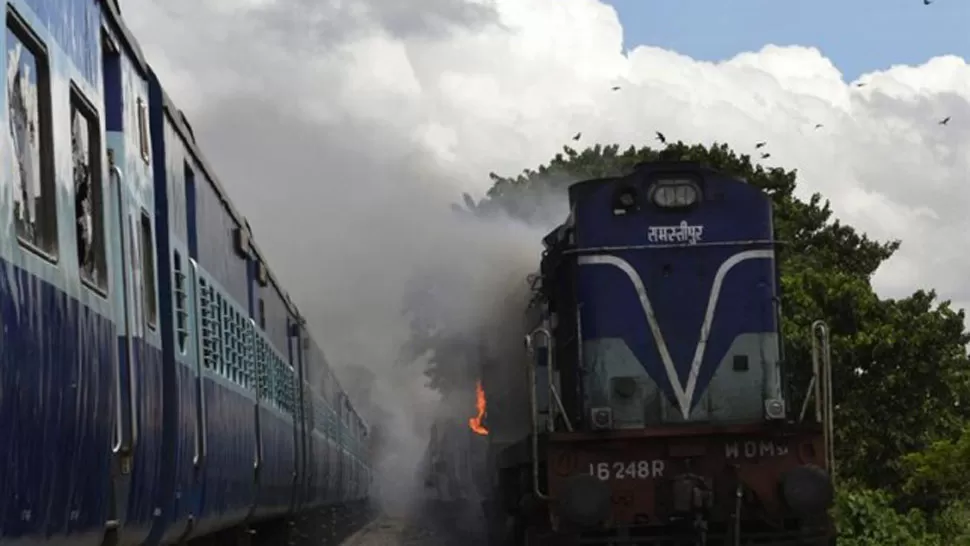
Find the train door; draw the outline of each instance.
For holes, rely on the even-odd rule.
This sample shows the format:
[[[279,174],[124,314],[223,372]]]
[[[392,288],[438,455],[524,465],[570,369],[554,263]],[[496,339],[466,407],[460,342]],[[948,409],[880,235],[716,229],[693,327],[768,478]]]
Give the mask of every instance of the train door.
[[[295,373],[296,388],[294,392],[294,418],[297,422],[299,459],[298,471],[300,478],[298,484],[298,495],[297,506],[302,507],[306,503],[308,482],[310,477],[310,468],[308,462],[308,448],[307,443],[309,438],[304,400],[305,391],[304,374],[304,356],[308,345],[305,330],[298,324],[295,329],[297,334],[290,340],[294,347],[292,354],[294,358],[292,363]]]
[[[300,485],[303,479],[301,441],[302,424],[300,422],[300,413],[294,403],[289,406],[292,411],[294,458],[294,468],[290,511],[294,511],[298,508],[300,501]],[[288,352],[289,375],[284,379],[290,383],[292,401],[298,400],[297,389],[300,388],[296,372],[296,364],[300,338],[298,325],[287,318]]]
[[[302,440],[304,476],[302,491],[302,503],[309,504],[313,499],[313,490],[316,476],[314,451],[313,446],[315,439],[313,432],[313,406],[308,382],[310,364],[309,357],[309,334],[301,327],[298,353],[300,396],[299,403],[300,419],[302,430],[301,436]]]
[[[117,156],[123,153],[122,108],[121,55],[116,45],[106,34],[102,34],[102,52],[105,120],[107,129],[106,148],[109,179],[108,190],[109,215],[108,220],[115,228],[110,230],[114,261],[112,265],[117,288],[113,290],[117,320],[118,344],[115,361],[115,424],[112,461],[113,470],[113,484],[109,491],[110,497],[109,520],[106,526],[108,535],[116,534],[128,517],[127,511],[137,437],[136,430],[134,389],[135,379],[132,373],[132,363],[134,356],[132,335],[134,328],[132,273],[131,257],[128,251],[132,234],[128,217],[130,199],[125,184],[123,172],[117,163]]]
[[[188,277],[188,290],[191,297],[188,305],[192,305],[192,323],[185,325],[195,334],[193,347],[195,380],[191,390],[196,400],[194,416],[195,422],[194,454],[193,459],[195,498],[192,499],[195,517],[202,518],[205,510],[207,446],[206,409],[203,368],[207,357],[205,346],[205,338],[210,327],[205,320],[208,313],[203,311],[211,306],[210,296],[200,281],[198,266],[198,253],[196,183],[193,169],[187,162],[183,162],[183,173],[186,209],[186,232],[189,257]]]
[[[346,448],[347,437],[346,428],[346,395],[341,391],[337,396],[336,404],[337,432],[336,434],[338,455],[336,472],[337,482],[336,493],[338,502],[343,503],[346,498],[346,486],[347,480],[345,474],[345,468],[348,456]]]

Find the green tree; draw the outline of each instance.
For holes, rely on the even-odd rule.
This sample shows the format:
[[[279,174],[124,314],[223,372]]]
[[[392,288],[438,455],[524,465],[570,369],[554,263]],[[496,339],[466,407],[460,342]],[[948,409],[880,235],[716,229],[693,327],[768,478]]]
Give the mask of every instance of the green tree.
[[[739,176],[768,193],[773,198],[781,270],[786,359],[791,371],[810,370],[810,322],[821,317],[829,323],[832,338],[834,398],[836,406],[836,456],[840,474],[857,479],[861,485],[902,493],[905,478],[901,458],[960,432],[970,404],[966,345],[970,338],[964,331],[964,314],[951,308],[949,302],[937,302],[934,291],[918,291],[908,298],[897,300],[880,299],[869,284],[873,273],[899,248],[900,241],[878,242],[833,218],[829,203],[816,193],[806,201],[795,196],[797,172],[754,165],[749,156],[736,154],[725,144],[687,146],[679,141],[661,150],[631,147],[621,152],[618,146],[596,146],[580,151],[567,147],[547,164],[509,178],[490,173],[493,184],[484,199],[477,203],[465,195],[465,208],[483,218],[501,213],[531,224],[551,224],[547,205],[563,198],[569,184],[580,180],[625,174],[640,162],[663,160],[694,160],[721,171]],[[911,504],[919,499],[907,498],[901,502]]]

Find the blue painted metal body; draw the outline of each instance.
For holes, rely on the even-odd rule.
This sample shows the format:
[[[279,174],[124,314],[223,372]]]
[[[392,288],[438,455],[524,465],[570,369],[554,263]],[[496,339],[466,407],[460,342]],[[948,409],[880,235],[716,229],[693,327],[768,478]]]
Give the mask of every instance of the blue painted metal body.
[[[575,183],[570,189],[571,215],[569,221],[546,240],[553,243],[547,262],[565,260],[572,265],[567,276],[570,296],[557,307],[559,324],[579,323],[583,373],[571,386],[584,416],[594,408],[611,408],[616,428],[639,428],[662,423],[691,422],[756,422],[763,419],[765,403],[782,398],[776,268],[770,197],[746,182],[689,164],[645,164],[626,177]],[[658,184],[674,179],[689,180],[700,192],[700,202],[686,208],[663,208],[650,198]],[[636,191],[638,206],[620,213],[619,196],[622,191]]]
[[[5,174],[0,180],[0,451],[8,461],[0,472],[0,540],[12,544],[100,544],[112,533],[121,545],[169,543],[330,503],[340,504],[366,499],[369,474],[365,425],[352,409],[318,347],[312,342],[298,311],[267,267],[242,217],[235,210],[197,148],[186,120],[166,95],[121,20],[114,0],[9,0],[4,45],[9,65],[1,77],[5,90],[1,124],[13,146],[0,147]]]

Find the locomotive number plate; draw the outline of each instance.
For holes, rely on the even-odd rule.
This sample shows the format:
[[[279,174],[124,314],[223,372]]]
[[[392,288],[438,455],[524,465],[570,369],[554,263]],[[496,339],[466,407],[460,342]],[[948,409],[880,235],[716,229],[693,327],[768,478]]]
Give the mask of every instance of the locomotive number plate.
[[[589,463],[588,473],[601,481],[616,480],[632,480],[658,478],[663,476],[665,468],[665,460],[636,460],[623,462],[617,461],[608,462],[604,461]]]

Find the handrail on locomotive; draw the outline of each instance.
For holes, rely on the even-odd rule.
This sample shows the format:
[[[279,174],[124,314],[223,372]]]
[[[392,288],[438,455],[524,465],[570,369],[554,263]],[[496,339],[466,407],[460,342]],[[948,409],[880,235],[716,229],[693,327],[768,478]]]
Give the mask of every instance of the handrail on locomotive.
[[[809,384],[799,417],[799,422],[804,421],[809,402],[814,399],[815,417],[817,422],[822,424],[825,462],[834,484],[835,477],[833,401],[831,353],[829,328],[823,320],[816,320],[811,327],[813,376]]]
[[[574,431],[554,383],[554,360],[553,349],[554,339],[550,331],[543,327],[537,327],[524,338],[528,355],[527,363],[530,406],[533,489],[535,494],[539,499],[546,500],[550,498],[548,494],[542,492],[540,486],[539,453],[538,441],[539,431],[539,422],[537,396],[535,349],[535,337],[538,333],[545,336],[547,345],[546,364],[548,395],[555,405],[550,404],[547,428],[551,432],[555,431],[556,408],[560,411],[566,428],[569,432]]]

